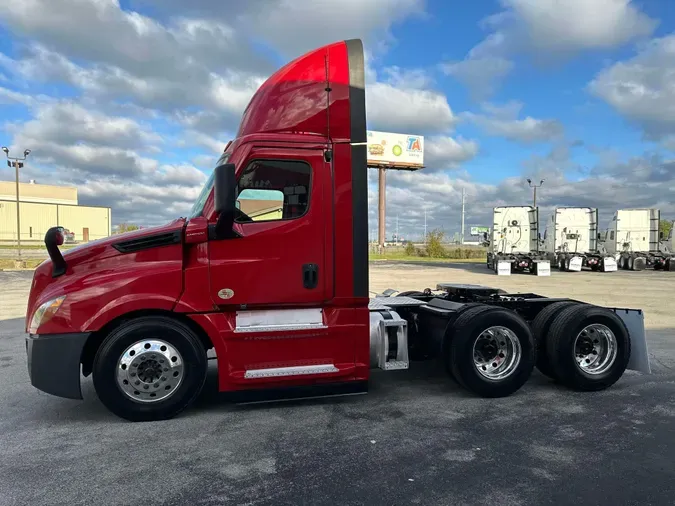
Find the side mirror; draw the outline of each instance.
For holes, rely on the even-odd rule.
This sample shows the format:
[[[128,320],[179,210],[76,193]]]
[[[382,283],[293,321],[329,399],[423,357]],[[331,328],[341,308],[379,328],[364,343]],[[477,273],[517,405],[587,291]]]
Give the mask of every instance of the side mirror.
[[[662,240],[664,239],[664,235],[663,231],[660,231],[659,235],[659,239]]]
[[[600,233],[597,234],[597,239],[600,240],[602,239],[602,234]]]
[[[538,240],[541,241],[542,239],[541,233],[539,231],[538,236]]]
[[[219,166],[215,169],[214,188],[214,198],[215,210],[218,215],[217,221],[215,227],[215,235],[217,239],[223,239],[233,237],[233,230],[236,196],[235,164],[224,164]]]

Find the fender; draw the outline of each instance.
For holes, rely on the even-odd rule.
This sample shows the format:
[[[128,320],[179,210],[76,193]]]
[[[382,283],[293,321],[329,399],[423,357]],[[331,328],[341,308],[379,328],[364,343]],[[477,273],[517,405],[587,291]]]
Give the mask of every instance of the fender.
[[[109,301],[106,305],[102,307],[89,319],[82,325],[81,332],[90,332],[97,331],[111,321],[125,314],[145,310],[157,310],[172,311],[176,303],[175,297],[166,295],[146,293],[134,293],[124,295],[116,299]]]

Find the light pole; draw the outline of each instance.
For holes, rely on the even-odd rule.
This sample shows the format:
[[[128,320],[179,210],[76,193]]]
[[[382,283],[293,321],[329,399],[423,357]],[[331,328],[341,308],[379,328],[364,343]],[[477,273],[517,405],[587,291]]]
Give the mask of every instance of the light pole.
[[[533,188],[533,207],[536,208],[536,202],[537,188],[541,187],[544,182],[543,178],[540,182],[539,185],[533,184],[531,180],[532,179],[527,179],[527,181],[530,187]]]
[[[22,259],[21,257],[20,222],[20,205],[19,182],[19,168],[23,168],[24,162],[32,150],[26,149],[22,158],[14,157],[9,157],[9,149],[3,146],[2,150],[5,154],[7,158],[7,163],[9,167],[15,167],[16,195],[16,209],[17,231],[18,259],[20,263]]]

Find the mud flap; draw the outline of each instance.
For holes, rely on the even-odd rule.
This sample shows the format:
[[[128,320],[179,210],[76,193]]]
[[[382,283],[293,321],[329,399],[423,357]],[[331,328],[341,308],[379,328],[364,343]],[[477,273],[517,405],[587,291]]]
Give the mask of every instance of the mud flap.
[[[507,261],[499,260],[498,259],[497,264],[496,274],[501,276],[504,275],[511,275],[511,267],[512,261]]]
[[[602,272],[613,272],[617,271],[617,262],[615,258],[613,257],[604,257],[602,263],[602,269],[601,267]]]
[[[644,325],[644,314],[641,310],[618,308],[613,308],[613,311],[622,319],[628,330],[631,342],[631,354],[627,368],[633,370],[646,374],[651,374],[648,350],[646,339],[646,333]]]
[[[535,267],[535,274],[538,276],[551,276],[551,270],[550,261],[546,260],[542,261],[537,261],[534,263]]]
[[[574,272],[580,272],[582,269],[582,265],[583,261],[582,257],[579,256],[575,256],[570,259],[569,264],[568,270]]]

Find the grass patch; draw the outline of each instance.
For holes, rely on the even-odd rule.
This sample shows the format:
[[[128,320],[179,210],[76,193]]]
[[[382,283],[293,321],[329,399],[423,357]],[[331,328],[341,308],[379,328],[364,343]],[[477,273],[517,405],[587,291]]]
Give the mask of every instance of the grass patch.
[[[45,250],[46,253],[46,247],[44,243],[38,244],[29,244],[21,244],[21,250]],[[18,246],[15,244],[6,244],[4,245],[0,244],[0,249],[7,250],[19,250]],[[58,247],[62,250],[66,250],[77,246],[77,244],[65,244]]]
[[[382,255],[376,254],[369,254],[369,261],[383,261],[406,262],[429,263],[482,263],[486,262],[487,258],[436,258],[406,255],[393,253],[394,254],[386,254]]]

